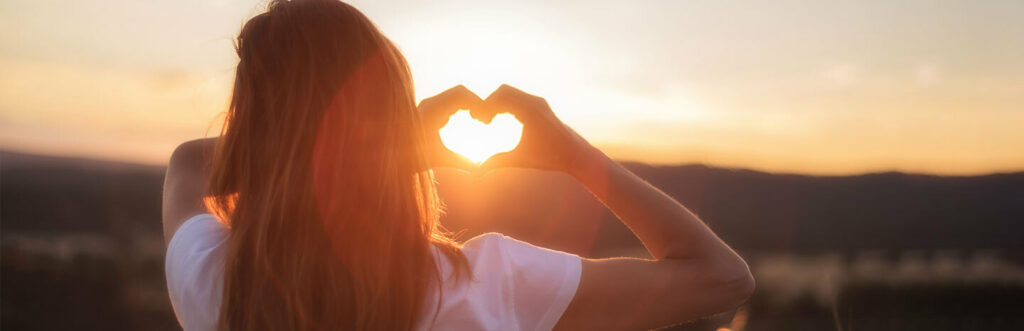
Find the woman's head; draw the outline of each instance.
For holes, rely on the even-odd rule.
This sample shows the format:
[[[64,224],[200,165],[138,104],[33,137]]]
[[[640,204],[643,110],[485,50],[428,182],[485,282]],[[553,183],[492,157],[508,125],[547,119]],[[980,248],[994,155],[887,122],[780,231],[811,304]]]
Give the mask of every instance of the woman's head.
[[[222,329],[411,328],[418,318],[434,264],[432,253],[434,245],[461,261],[453,244],[437,229],[438,201],[423,153],[423,140],[408,66],[396,47],[361,13],[349,5],[333,0],[271,1],[267,11],[246,23],[236,42],[239,59],[232,99],[211,171],[209,206],[232,230],[221,313]]]

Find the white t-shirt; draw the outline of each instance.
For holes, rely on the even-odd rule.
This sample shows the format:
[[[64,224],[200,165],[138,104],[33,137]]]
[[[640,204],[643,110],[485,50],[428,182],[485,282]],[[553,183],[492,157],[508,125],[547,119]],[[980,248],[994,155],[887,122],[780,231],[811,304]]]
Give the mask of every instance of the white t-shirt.
[[[579,256],[538,247],[495,233],[487,233],[468,240],[462,250],[467,257],[473,278],[455,281],[454,272],[445,255],[435,250],[435,256],[441,270],[443,293],[438,311],[437,288],[432,288],[426,298],[425,313],[420,319],[418,330],[549,330],[553,328],[574,296],[580,279],[581,265]],[[188,219],[173,236],[166,253],[165,270],[169,293],[176,317],[185,330],[216,330],[222,298],[222,285],[229,230],[211,214],[201,214]]]

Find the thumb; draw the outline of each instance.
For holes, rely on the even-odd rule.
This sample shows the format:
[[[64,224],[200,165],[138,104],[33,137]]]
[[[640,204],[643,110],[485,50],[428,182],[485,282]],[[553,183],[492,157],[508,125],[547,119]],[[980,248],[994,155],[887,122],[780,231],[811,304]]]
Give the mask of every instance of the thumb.
[[[446,151],[444,159],[441,165],[445,167],[448,167],[466,171],[472,171],[478,167],[476,163],[461,155],[450,151]]]
[[[504,152],[493,155],[487,159],[479,166],[481,171],[488,172],[499,168],[510,167],[514,167],[516,163],[516,159],[515,155],[510,152]]]

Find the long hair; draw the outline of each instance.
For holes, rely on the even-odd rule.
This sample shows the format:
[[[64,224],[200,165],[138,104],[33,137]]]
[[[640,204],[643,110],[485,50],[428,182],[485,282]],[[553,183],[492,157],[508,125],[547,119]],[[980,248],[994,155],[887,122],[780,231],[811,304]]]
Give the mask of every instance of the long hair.
[[[424,140],[408,65],[396,47],[360,12],[347,4],[331,0],[271,1],[266,12],[251,19],[243,27],[235,45],[239,58],[231,101],[212,165],[207,207],[230,228],[219,328],[234,330],[301,330],[312,329],[405,330],[414,328],[424,312],[429,285],[439,281],[435,250],[446,256],[456,270],[469,270],[458,246],[438,227],[439,201],[424,153]]]

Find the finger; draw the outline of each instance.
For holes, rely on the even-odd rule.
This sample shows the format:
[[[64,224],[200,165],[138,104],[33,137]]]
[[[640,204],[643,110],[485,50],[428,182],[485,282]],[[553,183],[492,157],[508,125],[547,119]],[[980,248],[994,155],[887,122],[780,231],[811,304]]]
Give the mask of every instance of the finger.
[[[529,96],[534,96],[530,94],[525,92],[520,89],[515,87],[508,84],[501,84],[497,90],[501,91],[504,94],[512,95]]]
[[[439,129],[445,125],[453,114],[461,109],[472,109],[477,107],[482,101],[477,95],[461,85],[459,85],[437,95],[423,100],[420,104],[419,108],[425,127],[429,130]]]
[[[478,164],[461,155],[454,153],[442,146],[434,146],[428,153],[428,162],[427,166],[429,169],[438,168],[451,168],[469,171],[470,172],[478,168]]]
[[[487,159],[481,164],[479,166],[480,170],[484,173],[497,169],[501,168],[510,167],[516,167],[516,160],[515,155],[510,152],[504,152],[493,155]]]
[[[490,93],[483,101],[481,106],[470,110],[471,117],[485,123],[490,123],[498,113],[503,112],[502,109],[506,108],[507,99],[506,95],[510,93],[511,86],[506,84],[502,84],[495,90]]]
[[[440,111],[440,113],[450,115],[460,109],[470,109],[484,101],[478,96],[463,85],[458,85],[439,94],[424,100],[421,104],[428,104],[431,109]]]
[[[470,115],[483,122],[488,123],[499,113],[508,113],[514,115],[519,120],[530,117],[530,113],[535,111],[536,105],[534,101],[541,98],[529,94],[507,84],[503,84],[486,98],[477,108],[471,109]]]
[[[441,166],[446,167],[472,171],[478,168],[478,164],[459,154],[450,151],[446,151],[446,154],[443,162]]]

